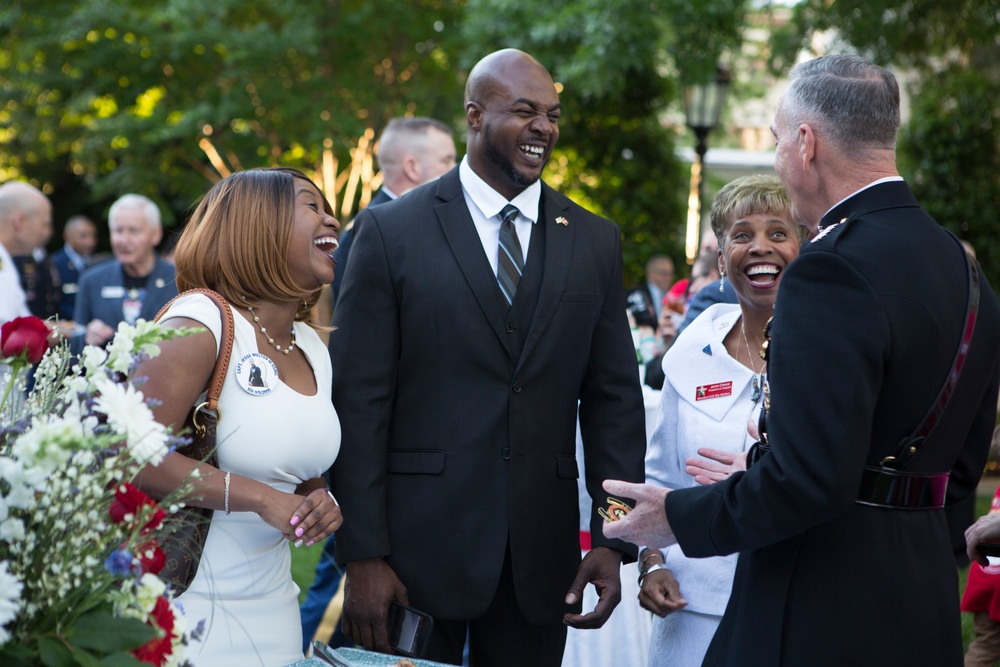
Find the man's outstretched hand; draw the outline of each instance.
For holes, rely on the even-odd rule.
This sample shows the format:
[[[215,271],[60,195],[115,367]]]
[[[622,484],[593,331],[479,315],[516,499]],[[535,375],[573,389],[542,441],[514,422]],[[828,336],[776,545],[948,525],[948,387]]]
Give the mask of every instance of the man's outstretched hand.
[[[607,522],[602,526],[603,534],[609,538],[621,539],[637,545],[660,548],[675,544],[676,540],[667,520],[664,503],[665,497],[670,490],[646,484],[638,484],[615,480],[604,480],[603,489],[613,496],[632,499],[636,501],[634,508],[625,516],[615,521]]]

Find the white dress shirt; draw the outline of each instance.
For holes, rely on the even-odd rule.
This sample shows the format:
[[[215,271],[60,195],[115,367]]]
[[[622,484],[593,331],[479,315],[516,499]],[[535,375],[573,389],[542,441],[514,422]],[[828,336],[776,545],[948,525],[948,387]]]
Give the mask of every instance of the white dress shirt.
[[[501,209],[509,203],[517,207],[519,211],[514,223],[525,265],[527,261],[532,225],[538,218],[541,188],[540,179],[529,186],[509,202],[475,173],[469,164],[466,155],[460,165],[460,178],[466,202],[494,274],[497,270],[500,226],[502,221],[499,216]]]
[[[19,275],[13,260],[6,248],[0,242],[0,325],[19,317],[27,316],[31,314],[27,306],[26,296],[21,286]]]

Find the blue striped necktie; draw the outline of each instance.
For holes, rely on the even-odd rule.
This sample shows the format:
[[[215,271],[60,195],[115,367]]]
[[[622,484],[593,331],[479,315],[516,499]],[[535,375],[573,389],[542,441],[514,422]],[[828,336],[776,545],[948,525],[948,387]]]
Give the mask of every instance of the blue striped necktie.
[[[509,304],[512,304],[524,267],[524,262],[521,248],[513,222],[520,211],[515,206],[508,204],[500,211],[501,223],[499,237],[499,245],[497,269],[497,276],[498,282]]]

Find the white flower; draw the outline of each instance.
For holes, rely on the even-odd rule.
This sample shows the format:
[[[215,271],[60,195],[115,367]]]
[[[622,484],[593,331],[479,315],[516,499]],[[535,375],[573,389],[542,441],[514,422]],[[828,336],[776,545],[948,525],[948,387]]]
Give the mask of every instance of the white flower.
[[[9,561],[2,561],[0,565],[0,647],[10,639],[10,634],[4,627],[15,618],[20,607],[20,601],[23,585],[16,577],[8,572]]]
[[[79,446],[81,438],[79,426],[56,418],[49,420],[36,419],[31,428],[16,440],[11,450],[12,456],[24,464],[25,481],[37,490],[42,490],[49,476],[66,465],[72,453],[73,446]]]
[[[136,593],[136,600],[145,613],[151,612],[158,598],[162,596],[166,590],[166,584],[155,575],[148,573],[144,573],[138,582]]]
[[[133,364],[133,353],[135,329],[125,322],[121,322],[111,343],[107,348],[108,357],[107,365],[111,370],[122,373],[127,373]]]
[[[25,535],[24,525],[21,519],[10,517],[0,523],[0,541],[11,542],[24,539]]]
[[[80,363],[85,371],[87,379],[92,379],[95,374],[99,372],[104,376],[104,365],[108,355],[103,349],[93,346],[86,346],[80,356]],[[74,371],[79,372],[75,367]]]
[[[95,409],[108,416],[108,423],[115,432],[125,437],[130,454],[141,465],[151,464],[158,465],[167,454],[167,436],[163,426],[154,421],[152,413],[146,404],[143,395],[130,384],[118,384],[106,378],[95,378],[95,383],[101,394],[95,401]]]

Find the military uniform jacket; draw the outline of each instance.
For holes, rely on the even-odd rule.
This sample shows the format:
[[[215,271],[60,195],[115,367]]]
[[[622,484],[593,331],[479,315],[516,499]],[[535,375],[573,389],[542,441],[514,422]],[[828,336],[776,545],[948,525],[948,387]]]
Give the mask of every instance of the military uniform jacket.
[[[961,245],[921,210],[905,182],[888,182],[865,189],[835,207],[823,219],[824,228],[784,273],[774,315],[770,365],[771,411],[768,422],[772,452],[749,470],[713,486],[674,492],[666,500],[667,515],[686,554],[700,556],[741,552],[729,606],[704,663],[708,665],[962,665],[956,571],[943,510],[900,510],[861,505],[856,502],[863,467],[877,463],[922,421],[950,369],[964,327],[969,279]],[[927,445],[905,469],[914,472],[950,472],[949,503],[973,493],[985,463],[996,413],[1000,316],[995,298],[983,279],[979,319],[965,367],[949,408]]]

